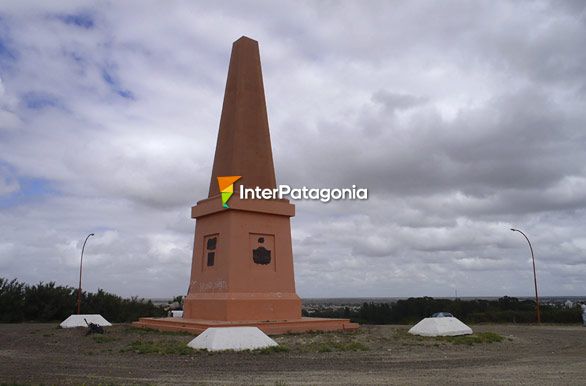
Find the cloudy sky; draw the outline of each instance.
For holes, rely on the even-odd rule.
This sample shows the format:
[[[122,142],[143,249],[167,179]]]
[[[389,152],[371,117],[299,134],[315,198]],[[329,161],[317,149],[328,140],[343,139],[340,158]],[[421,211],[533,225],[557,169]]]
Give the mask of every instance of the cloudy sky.
[[[525,239],[508,228],[522,228],[533,242],[542,295],[586,295],[586,16],[585,2],[429,1],[105,1],[101,2],[4,0],[0,6],[0,276],[32,283],[47,280],[76,287],[81,247],[86,234],[93,232],[84,256],[85,289],[102,289],[126,296],[164,297],[185,294],[189,279],[194,227],[189,208],[207,195],[231,46],[242,34],[259,40],[278,184],[315,187],[360,185],[369,189],[369,201],[323,203],[296,201],[297,215],[292,221],[296,282],[301,297],[423,296],[471,296],[532,295],[533,288],[530,253]]]

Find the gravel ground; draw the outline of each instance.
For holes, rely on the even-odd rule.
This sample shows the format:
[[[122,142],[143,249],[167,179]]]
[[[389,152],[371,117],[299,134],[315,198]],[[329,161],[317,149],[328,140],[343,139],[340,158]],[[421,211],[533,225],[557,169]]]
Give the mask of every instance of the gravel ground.
[[[363,326],[355,333],[322,333],[285,335],[274,337],[288,352],[236,352],[210,353],[186,349],[185,344],[193,339],[192,335],[139,330],[124,324],[108,328],[104,335],[85,336],[85,329],[61,329],[55,324],[0,324],[0,383],[17,384],[133,384],[206,385],[229,384],[278,385],[435,384],[586,384],[586,328],[575,326],[545,325],[541,326],[495,325],[471,326],[476,333],[492,332],[504,337],[502,341],[493,343],[457,344],[451,341],[409,336],[406,326]]]

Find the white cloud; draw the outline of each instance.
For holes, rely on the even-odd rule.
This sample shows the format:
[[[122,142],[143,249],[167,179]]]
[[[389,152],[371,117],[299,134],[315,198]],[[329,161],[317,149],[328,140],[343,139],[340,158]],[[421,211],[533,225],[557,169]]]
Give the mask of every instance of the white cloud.
[[[585,265],[584,232],[586,164],[585,151],[586,32],[575,8],[554,2],[411,3],[369,2],[239,2],[235,3],[149,2],[82,3],[62,1],[43,4],[5,1],[0,9],[0,259],[3,275],[33,282],[43,280],[75,285],[82,239],[92,231],[84,259],[87,289],[103,288],[123,295],[170,296],[186,292],[194,233],[189,207],[207,195],[231,43],[243,34],[259,39],[278,182],[299,186],[364,186],[370,189],[368,202],[298,203],[293,229],[297,287],[302,296],[369,296],[452,295],[455,287],[461,295],[530,295],[532,287],[527,245],[508,229],[513,226],[525,229],[534,243],[544,294],[583,294]]]

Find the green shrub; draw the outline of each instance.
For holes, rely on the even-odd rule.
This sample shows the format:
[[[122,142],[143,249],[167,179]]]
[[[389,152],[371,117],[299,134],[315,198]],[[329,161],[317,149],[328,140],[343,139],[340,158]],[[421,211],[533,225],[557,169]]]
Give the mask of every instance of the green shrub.
[[[26,286],[24,291],[25,301],[24,310],[25,320],[50,321],[63,320],[70,315],[75,308],[76,302],[76,291],[70,287],[56,286],[54,282],[50,282],[46,284],[41,282],[37,285],[30,286]]]
[[[25,290],[25,285],[22,283],[18,283],[16,278],[9,282],[8,279],[0,278],[0,322],[21,322],[24,318],[24,312],[25,298],[24,294]]]
[[[19,282],[15,279],[10,282],[6,279],[0,277],[0,322],[11,322],[34,321],[42,322],[61,321],[76,311],[77,295],[77,289],[70,287],[58,286],[53,282],[28,285]],[[163,307],[156,306],[150,301],[133,297],[129,299],[124,299],[116,295],[111,294],[99,289],[97,293],[81,292],[81,312],[85,314],[100,314],[112,322],[129,322],[134,321],[143,316],[162,316],[166,314]]]
[[[535,302],[531,300],[522,300],[512,297],[505,296],[496,300],[486,300],[480,299],[468,300],[436,299],[429,297],[412,298],[400,300],[393,303],[363,303],[359,309],[352,310],[347,307],[341,308],[323,307],[322,309],[312,310],[311,317],[349,318],[353,321],[364,324],[413,324],[440,311],[449,312],[466,323],[532,323],[536,322],[535,307]],[[560,305],[540,305],[542,321],[548,323],[579,323],[581,319],[580,307],[576,307],[568,309]],[[309,315],[306,311],[303,315]]]
[[[252,350],[253,352],[261,354],[267,354],[279,352],[288,352],[289,348],[283,345],[276,345],[278,346],[273,346],[267,347],[260,349]]]

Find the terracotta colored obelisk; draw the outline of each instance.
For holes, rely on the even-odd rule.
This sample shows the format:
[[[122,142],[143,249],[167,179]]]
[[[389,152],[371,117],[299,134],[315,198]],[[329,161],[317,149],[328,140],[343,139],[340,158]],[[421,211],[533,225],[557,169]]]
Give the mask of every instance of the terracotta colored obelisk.
[[[143,327],[200,332],[211,326],[255,325],[268,333],[282,333],[291,331],[356,329],[357,325],[343,319],[301,318],[301,300],[296,294],[294,278],[290,220],[296,210],[288,200],[240,200],[238,193],[241,186],[249,188],[275,188],[276,184],[258,44],[245,36],[233,43],[208,198],[200,201],[192,209],[192,218],[196,218],[196,225],[190,284],[184,303],[183,318],[141,318],[136,324]]]
[[[258,46],[256,41],[243,36],[233,44],[208,199],[200,202],[192,209],[192,217],[197,219],[190,287],[184,303],[184,318],[193,319],[239,321],[300,319],[301,315],[301,302],[295,291],[289,218],[294,214],[294,206],[285,201],[272,202],[243,200],[239,202],[237,193],[231,197],[229,210],[220,204],[218,177],[227,176],[242,176],[234,185],[234,191],[239,192],[239,186],[275,188],[276,184]],[[254,253],[260,248],[268,254],[267,261],[255,262]]]

